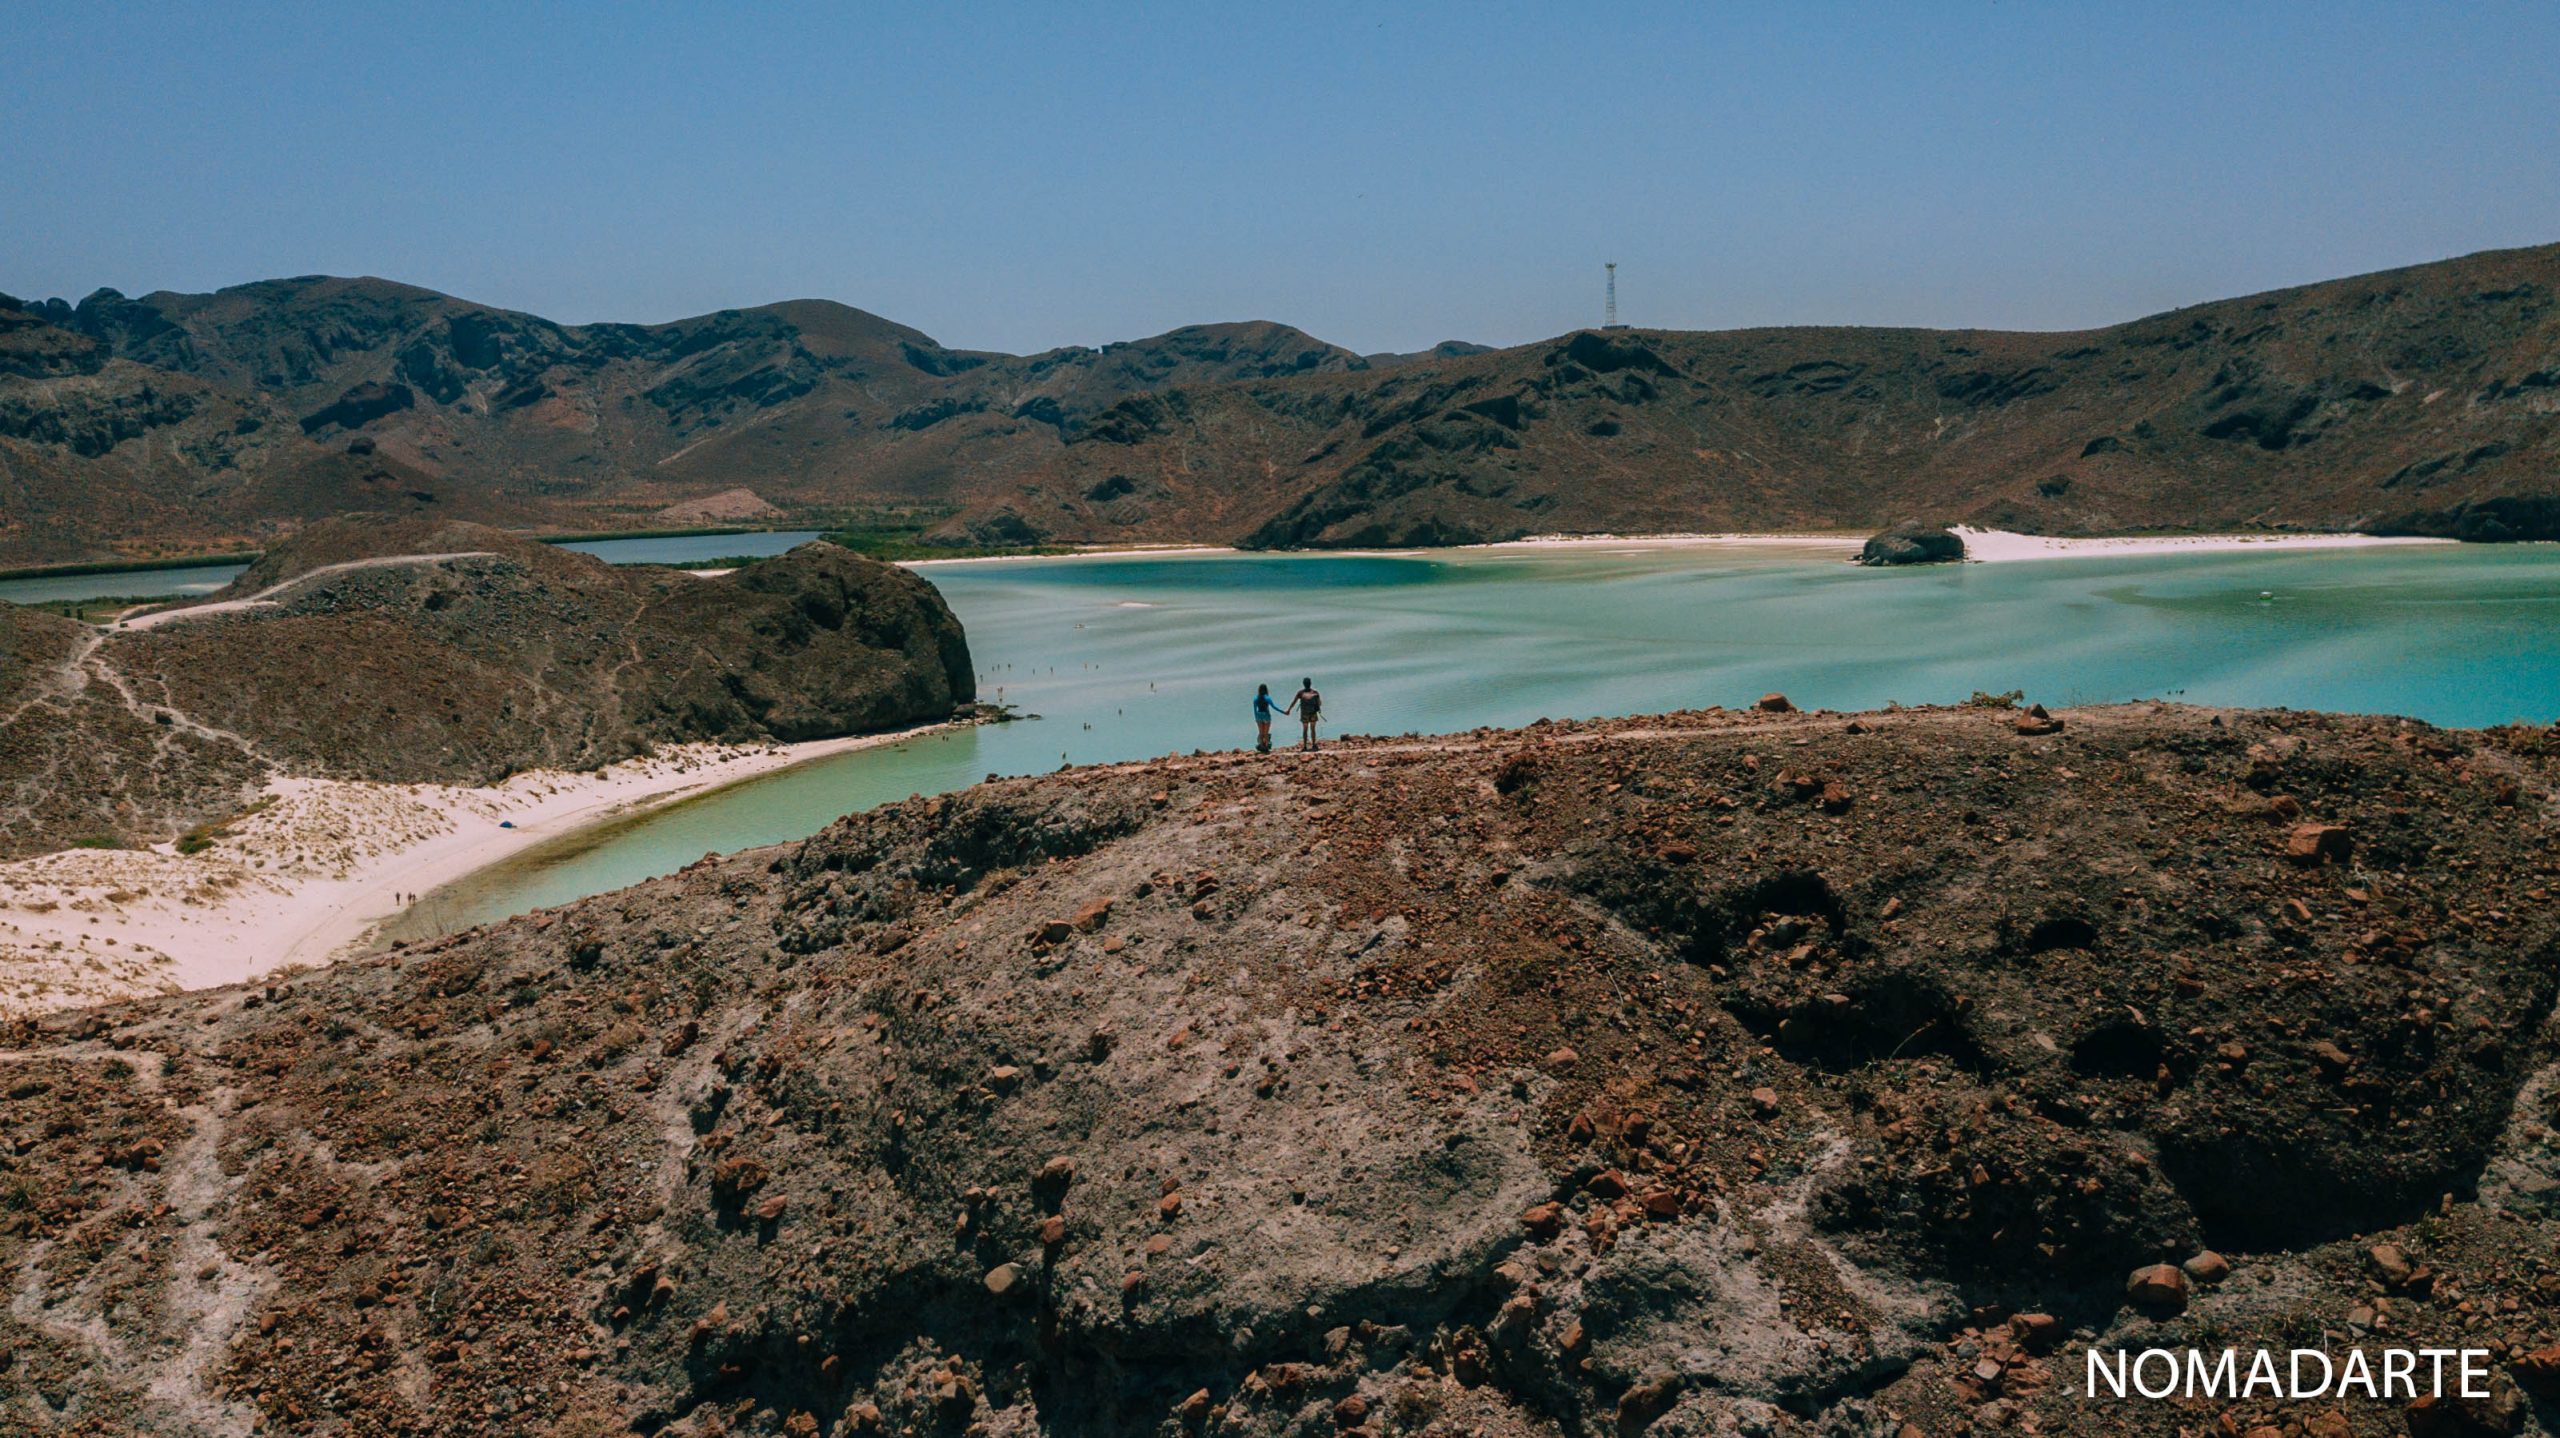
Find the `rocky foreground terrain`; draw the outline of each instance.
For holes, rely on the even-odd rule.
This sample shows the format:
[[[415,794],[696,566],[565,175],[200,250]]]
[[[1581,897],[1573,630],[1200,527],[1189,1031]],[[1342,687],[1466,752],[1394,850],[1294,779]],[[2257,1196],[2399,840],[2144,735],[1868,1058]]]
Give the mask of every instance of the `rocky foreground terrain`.
[[[2552,1431],[2560,1370],[2560,1176],[2551,1019],[2560,946],[2560,735],[2141,705],[2084,711],[1720,712],[1335,746],[1313,757],[1215,755],[1001,782],[845,819],[814,837],[409,950],[277,981],[0,1025],[0,1426],[37,1434],[1954,1434],[2448,1434]],[[2465,1405],[2110,1403],[2080,1396],[2086,1348],[2194,1344],[2489,1347],[2498,1396]]]
[[[781,743],[940,721],[974,700],[974,674],[961,628],[930,584],[823,542],[707,580],[664,568],[622,568],[484,526],[365,515],[310,526],[204,602],[98,627],[0,603],[0,858],[92,842],[163,842],[234,813],[276,776],[485,785],[530,768],[588,769],[677,742]]]
[[[2560,245],[2504,251],[2222,301],[2074,334],[1801,326],[1728,332],[1586,331],[1500,350],[1453,342],[1417,354],[1362,356],[1275,322],[1195,325],[1143,340],[1017,356],[957,349],[865,311],[809,299],[655,325],[566,325],[382,280],[298,277],[200,294],[98,292],[79,302],[0,300],[0,564],[262,546],[308,520],[356,507],[585,529],[771,520],[870,510],[949,515],[937,537],[955,543],[1178,541],[1297,547],[1454,544],[1535,534],[1868,529],[1907,518],[2067,535],[2153,530],[2364,529],[2489,540],[2560,537]]]

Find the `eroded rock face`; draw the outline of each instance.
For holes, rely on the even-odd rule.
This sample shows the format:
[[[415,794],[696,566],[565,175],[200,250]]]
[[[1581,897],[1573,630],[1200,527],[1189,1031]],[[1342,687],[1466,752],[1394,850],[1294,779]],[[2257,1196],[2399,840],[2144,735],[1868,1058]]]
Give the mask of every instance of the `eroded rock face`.
[[[1310,760],[1221,755],[1009,781],[843,820],[815,837],[401,953],[289,980],[0,1028],[0,1174],[23,1199],[0,1213],[7,1383],[104,1432],[327,1431],[353,1414],[382,1431],[749,1433],[1887,1433],[2033,1421],[2043,1433],[2173,1433],[2192,1411],[2090,1406],[2077,1387],[2088,1344],[2270,1341],[2323,1327],[2362,1342],[2383,1297],[2392,1343],[2509,1343],[2522,1361],[2560,1294],[2545,1068],[2559,937],[2551,736],[2451,734],[2397,721],[2139,708],[2072,711],[2066,731],[2026,736],[2002,713],[1706,714],[1338,747]],[[2351,859],[2294,862],[2288,836],[2312,819],[2354,834]]]
[[[1862,548],[1858,563],[1874,566],[1889,566],[1962,561],[1967,554],[1961,537],[1945,529],[1916,524],[1903,524],[1869,538]]]

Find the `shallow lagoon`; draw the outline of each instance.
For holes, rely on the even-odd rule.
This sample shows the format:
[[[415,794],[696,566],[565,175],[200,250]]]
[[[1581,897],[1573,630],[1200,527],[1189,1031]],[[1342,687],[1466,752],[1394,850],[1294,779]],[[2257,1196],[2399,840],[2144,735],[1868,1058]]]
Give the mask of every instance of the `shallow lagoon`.
[[[200,596],[221,589],[248,566],[241,562],[62,575],[36,575],[0,580],[0,601],[24,604],[112,597],[147,599]],[[559,547],[595,555],[615,564],[697,565],[724,557],[768,557],[820,536],[816,531],[760,532],[715,535],[655,536],[568,542]]]
[[[2389,546],[2355,551],[2147,555],[1877,571],[1844,563],[1838,550],[1569,547],[1365,556],[1219,554],[946,563],[926,570],[967,626],[984,696],[1043,717],[844,754],[541,848],[433,897],[406,932],[445,929],[628,884],[713,852],[801,837],[846,812],[1002,775],[1251,743],[1249,704],[1256,682],[1285,697],[1309,674],[1326,693],[1328,732],[1406,733],[1743,703],[1776,689],[1805,707],[1866,708],[2018,689],[2051,706],[2141,698],[2408,714],[2451,726],[2560,718],[2560,546]]]

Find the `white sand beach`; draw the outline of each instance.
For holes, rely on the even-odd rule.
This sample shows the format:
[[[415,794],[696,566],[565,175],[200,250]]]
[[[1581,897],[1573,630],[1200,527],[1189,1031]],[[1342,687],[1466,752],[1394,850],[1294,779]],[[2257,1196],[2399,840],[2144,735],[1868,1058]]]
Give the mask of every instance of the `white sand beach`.
[[[281,778],[203,851],[76,849],[0,864],[0,1018],[81,1004],[237,982],[288,966],[318,965],[364,947],[378,926],[400,913],[408,900],[560,834],[828,755],[898,741],[945,726],[778,746],[681,745],[593,772],[533,771],[488,788]]]

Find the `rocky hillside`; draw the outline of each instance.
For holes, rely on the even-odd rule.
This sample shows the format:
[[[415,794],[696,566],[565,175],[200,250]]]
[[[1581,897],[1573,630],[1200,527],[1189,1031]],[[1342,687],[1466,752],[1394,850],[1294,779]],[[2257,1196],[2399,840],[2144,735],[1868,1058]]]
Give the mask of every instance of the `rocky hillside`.
[[[2482,539],[2560,536],[2560,246],[2497,253],[2196,307],[2101,330],[2064,334],[1817,328],[1724,332],[1584,332],[1541,344],[1356,373],[1133,397],[1074,436],[1056,474],[1008,501],[1034,531],[1061,538],[1222,536],[1269,547],[1455,543],[1555,532],[1655,532],[1870,528],[1912,517],[2057,534],[2166,529],[2322,528],[2428,532]]]
[[[1195,326],[1139,341],[1023,357],[948,349],[916,330],[832,302],[799,301],[657,325],[564,325],[379,280],[273,280],[214,293],[0,304],[0,564],[264,542],[302,522],[357,507],[594,529],[884,506],[959,510],[942,537],[969,542],[1180,540],[1299,546],[1448,543],[1538,533],[1868,527],[1914,518],[2066,533],[2209,528],[2403,529],[2487,539],[2560,534],[2560,246],[2500,252],[2206,305],[2080,334],[1806,328],[1727,332],[1585,332],[1499,351],[1453,341],[1417,354],[1356,355],[1275,323]]]
[[[1021,357],[947,350],[922,333],[840,304],[798,301],[659,325],[566,326],[382,280],[309,278],[255,283],[209,295],[96,293],[77,305],[0,300],[0,562],[26,562],[173,547],[265,542],[301,523],[356,507],[593,529],[697,521],[700,501],[738,488],[758,516],[819,506],[953,504],[1054,453],[1064,432],[1130,393],[1365,366],[1367,361],[1280,325],[1193,326],[1148,340]]]
[[[2560,1294],[2551,1020],[2560,937],[2554,735],[2451,733],[2403,721],[2141,707],[2065,713],[1704,714],[1338,746],[1312,758],[1223,755],[1015,780],[844,820],[813,838],[435,943],[266,985],[49,1017],[0,1029],[0,1405],[31,1433],[1796,1435],[2386,1433],[2550,1432]],[[2492,1349],[2498,1396],[2461,1406],[2094,1403],[2079,1394],[2086,1348],[2307,1342]]]
[[[819,543],[711,580],[661,568],[623,568],[478,525],[380,517],[340,519],[306,528],[203,603],[142,615],[107,631],[0,604],[0,638],[10,649],[0,695],[0,855],[31,852],[86,838],[165,840],[192,824],[222,817],[273,775],[482,784],[528,768],[592,768],[662,743],[794,741],[940,720],[974,699],[974,676],[961,628],[935,591],[911,573]]]

